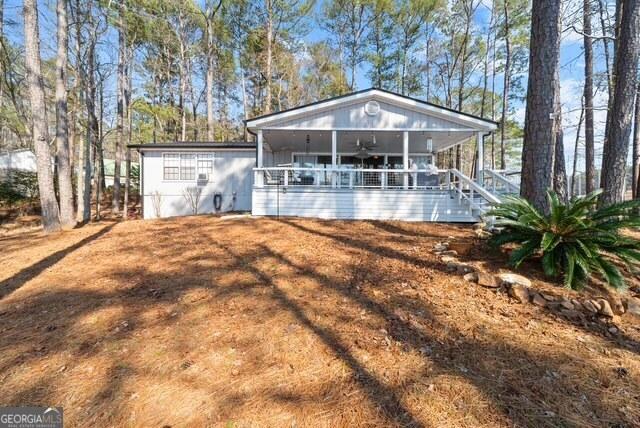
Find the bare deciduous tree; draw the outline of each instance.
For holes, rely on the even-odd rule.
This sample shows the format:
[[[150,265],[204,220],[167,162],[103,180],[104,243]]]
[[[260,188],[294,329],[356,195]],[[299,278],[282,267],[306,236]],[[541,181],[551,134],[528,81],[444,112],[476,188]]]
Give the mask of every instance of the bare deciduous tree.
[[[76,223],[75,219],[72,180],[71,156],[69,136],[67,79],[68,47],[67,0],[57,0],[57,37],[56,78],[56,127],[57,161],[60,208],[60,217],[63,227],[68,228],[74,227]]]
[[[194,215],[198,214],[198,210],[202,193],[202,187],[189,187],[184,190],[183,196],[186,202],[188,203],[191,210]]]
[[[27,72],[27,79],[31,109],[31,125],[37,164],[38,182],[42,215],[42,222],[45,232],[51,232],[60,230],[59,206],[55,196],[51,157],[46,105],[45,100],[45,87],[41,69],[40,46],[38,22],[38,12],[36,0],[25,0],[23,6],[25,46],[25,60]]]

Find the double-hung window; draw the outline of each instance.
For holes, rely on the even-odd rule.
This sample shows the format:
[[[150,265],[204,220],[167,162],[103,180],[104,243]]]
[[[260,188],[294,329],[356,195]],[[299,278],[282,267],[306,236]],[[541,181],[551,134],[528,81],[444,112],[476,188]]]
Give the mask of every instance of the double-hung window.
[[[163,156],[163,180],[180,180],[180,154],[176,153],[165,153]]]
[[[198,154],[197,163],[197,172],[199,177],[202,174],[206,174],[207,177],[211,177],[213,173],[214,159],[214,154],[210,153],[202,153]]]
[[[196,154],[180,154],[180,180],[195,180],[196,176],[195,174],[196,164]]]
[[[214,153],[163,153],[163,180],[172,181],[195,181],[200,174],[207,174],[207,178],[212,176],[214,167]]]

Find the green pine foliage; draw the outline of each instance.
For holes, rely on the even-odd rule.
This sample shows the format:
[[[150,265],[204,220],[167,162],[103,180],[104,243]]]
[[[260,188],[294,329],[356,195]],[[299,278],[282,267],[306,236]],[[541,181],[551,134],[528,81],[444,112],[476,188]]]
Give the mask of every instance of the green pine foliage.
[[[640,206],[640,201],[636,200],[624,202],[596,209],[598,198],[601,192],[597,191],[585,196],[576,198],[567,203],[562,203],[554,192],[549,191],[550,213],[546,215],[539,212],[526,200],[520,197],[510,196],[505,197],[502,203],[486,214],[497,217],[496,225],[500,231],[491,237],[490,243],[496,247],[509,243],[517,244],[518,248],[511,253],[510,263],[517,268],[525,259],[540,258],[546,276],[563,276],[565,287],[579,290],[586,282],[591,274],[599,274],[611,287],[620,288],[625,286],[624,277],[618,266],[623,263],[630,271],[635,271],[640,264],[640,241],[624,235],[622,229],[640,226],[640,217],[637,213]]]

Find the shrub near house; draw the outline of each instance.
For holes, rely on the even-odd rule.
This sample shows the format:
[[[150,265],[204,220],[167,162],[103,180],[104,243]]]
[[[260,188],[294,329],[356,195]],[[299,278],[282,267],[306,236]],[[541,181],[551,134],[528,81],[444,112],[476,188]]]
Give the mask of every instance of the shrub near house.
[[[565,287],[579,289],[584,285],[592,273],[596,273],[610,286],[617,288],[625,286],[624,276],[615,262],[620,262],[630,270],[635,270],[640,264],[640,241],[623,234],[623,229],[640,226],[640,218],[637,214],[640,202],[637,200],[614,204],[603,208],[595,209],[600,193],[600,190],[566,203],[562,203],[554,192],[549,191],[550,213],[545,215],[536,210],[526,199],[513,196],[504,197],[503,202],[486,214],[497,217],[496,225],[501,231],[490,238],[490,242],[496,246],[512,243],[518,246],[511,254],[510,263],[517,268],[526,259],[539,256],[545,273],[549,276],[563,276]]]

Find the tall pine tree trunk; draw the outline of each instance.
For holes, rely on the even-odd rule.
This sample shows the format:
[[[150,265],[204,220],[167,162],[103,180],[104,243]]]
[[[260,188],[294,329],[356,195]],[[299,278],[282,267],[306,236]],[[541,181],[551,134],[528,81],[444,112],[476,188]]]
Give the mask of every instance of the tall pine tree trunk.
[[[633,174],[632,191],[634,199],[640,199],[640,124],[640,82],[637,83],[634,118],[633,148]]]
[[[623,192],[626,173],[626,165],[632,121],[638,63],[640,52],[640,0],[623,0],[619,3],[622,9],[616,46],[613,78],[614,84],[614,95],[608,115],[601,179],[603,193],[600,199],[600,205],[604,206],[624,200]]]
[[[607,35],[606,32],[607,27],[604,15],[606,7],[605,0],[598,0],[599,15],[601,28],[602,38],[605,60],[605,64],[607,79],[607,87],[610,100],[613,96],[612,85],[612,81],[610,69],[611,65],[609,49],[609,41],[605,36]],[[586,28],[585,31],[586,34]]]
[[[585,70],[584,93],[585,138],[585,168],[586,192],[589,193],[595,190],[595,154],[594,131],[593,92],[593,57],[591,15],[591,0],[584,0],[584,13],[583,17],[584,41]]]
[[[95,28],[91,14],[91,9],[86,13],[89,18],[89,30],[92,34],[90,38],[87,50],[87,68],[85,71],[85,103],[87,111],[87,133],[83,159],[84,163],[83,202],[84,208],[83,219],[90,220],[91,212],[91,192],[92,170],[93,160],[91,154],[98,144],[98,124],[95,105],[96,97],[95,71],[96,67],[96,56],[95,49],[97,42],[95,32]],[[96,184],[96,190],[100,185],[100,170],[97,169],[95,174]]]
[[[36,0],[25,0],[23,5],[25,50],[25,62],[31,109],[31,125],[37,164],[38,184],[42,216],[42,222],[45,233],[60,230],[59,206],[55,196],[50,147],[49,146],[49,134],[45,101],[44,82],[41,70],[40,45],[38,22],[38,13]]]
[[[120,178],[122,154],[125,139],[124,130],[125,114],[124,97],[125,87],[126,37],[126,31],[125,4],[119,5],[118,30],[118,54],[117,77],[117,134],[115,144],[114,169],[112,203],[112,213],[116,215],[120,213],[120,191],[121,185]]]
[[[548,189],[553,188],[554,162],[559,123],[556,111],[556,93],[558,89],[557,78],[559,74],[560,16],[561,0],[533,0],[532,13],[528,87],[527,94],[522,162],[521,195],[542,211],[547,212],[549,207],[546,193]]]
[[[69,138],[67,84],[66,73],[68,56],[67,0],[57,0],[57,42],[56,75],[56,130],[57,162],[60,208],[60,218],[63,228],[73,228],[76,223],[75,218],[71,167],[71,155]]]
[[[267,17],[266,28],[266,53],[265,76],[266,91],[263,112],[266,113],[270,113],[272,104],[272,70],[273,40],[273,9],[272,0],[266,0]]]
[[[186,110],[185,106],[186,102],[187,82],[186,72],[187,50],[186,44],[184,40],[185,25],[183,22],[184,17],[181,17],[179,27],[179,36],[180,40],[179,45],[180,51],[179,74],[179,107],[181,118],[181,130],[180,137],[181,141],[186,141]]]
[[[564,134],[562,126],[562,115],[560,97],[559,73],[555,80],[556,84],[556,118],[557,125],[556,129],[555,144],[554,167],[554,171],[553,188],[560,200],[566,202],[568,198],[567,178],[564,151]]]
[[[133,63],[133,48],[129,46],[126,47],[127,55],[127,59],[125,71],[124,100],[124,130],[125,142],[123,146],[125,150],[125,182],[123,208],[123,218],[128,219],[128,210],[130,198],[131,172],[131,150],[127,147],[131,142],[132,132],[131,119],[131,96]]]
[[[86,139],[79,138],[79,144],[76,144],[78,152],[78,161],[76,165],[76,183],[77,201],[76,220],[83,223],[90,221],[90,194],[91,172],[89,126],[87,129]],[[87,95],[87,83],[86,70],[81,62],[82,54],[80,44],[80,40],[82,40],[82,25],[78,17],[81,12],[80,0],[75,0],[76,20],[75,26],[76,30],[75,44],[76,70],[78,77],[76,84],[77,108],[74,114],[76,122],[81,115],[79,114],[81,104],[86,102],[85,98]]]
[[[501,169],[506,169],[505,148],[505,140],[506,118],[508,110],[511,70],[511,50],[510,27],[508,1],[504,0],[503,8],[505,24],[504,23],[505,39],[505,63],[503,89],[501,123],[500,159]]]
[[[570,192],[571,198],[575,198],[577,196],[576,192],[577,192],[576,184],[577,176],[577,163],[579,152],[579,144],[580,134],[584,117],[584,97],[582,100],[581,110],[578,123],[576,132],[576,136],[574,150],[573,164],[572,168],[571,187]]]
[[[4,34],[4,0],[0,0],[0,40],[3,40]],[[0,148],[4,148],[4,142],[5,144],[4,135],[4,118],[0,116]],[[4,111],[3,105],[4,99],[4,85],[0,84],[0,111]]]
[[[214,141],[214,113],[213,96],[214,68],[212,48],[213,43],[211,35],[208,38],[208,46],[209,46],[207,58],[206,86],[207,120],[207,137],[208,141]]]

